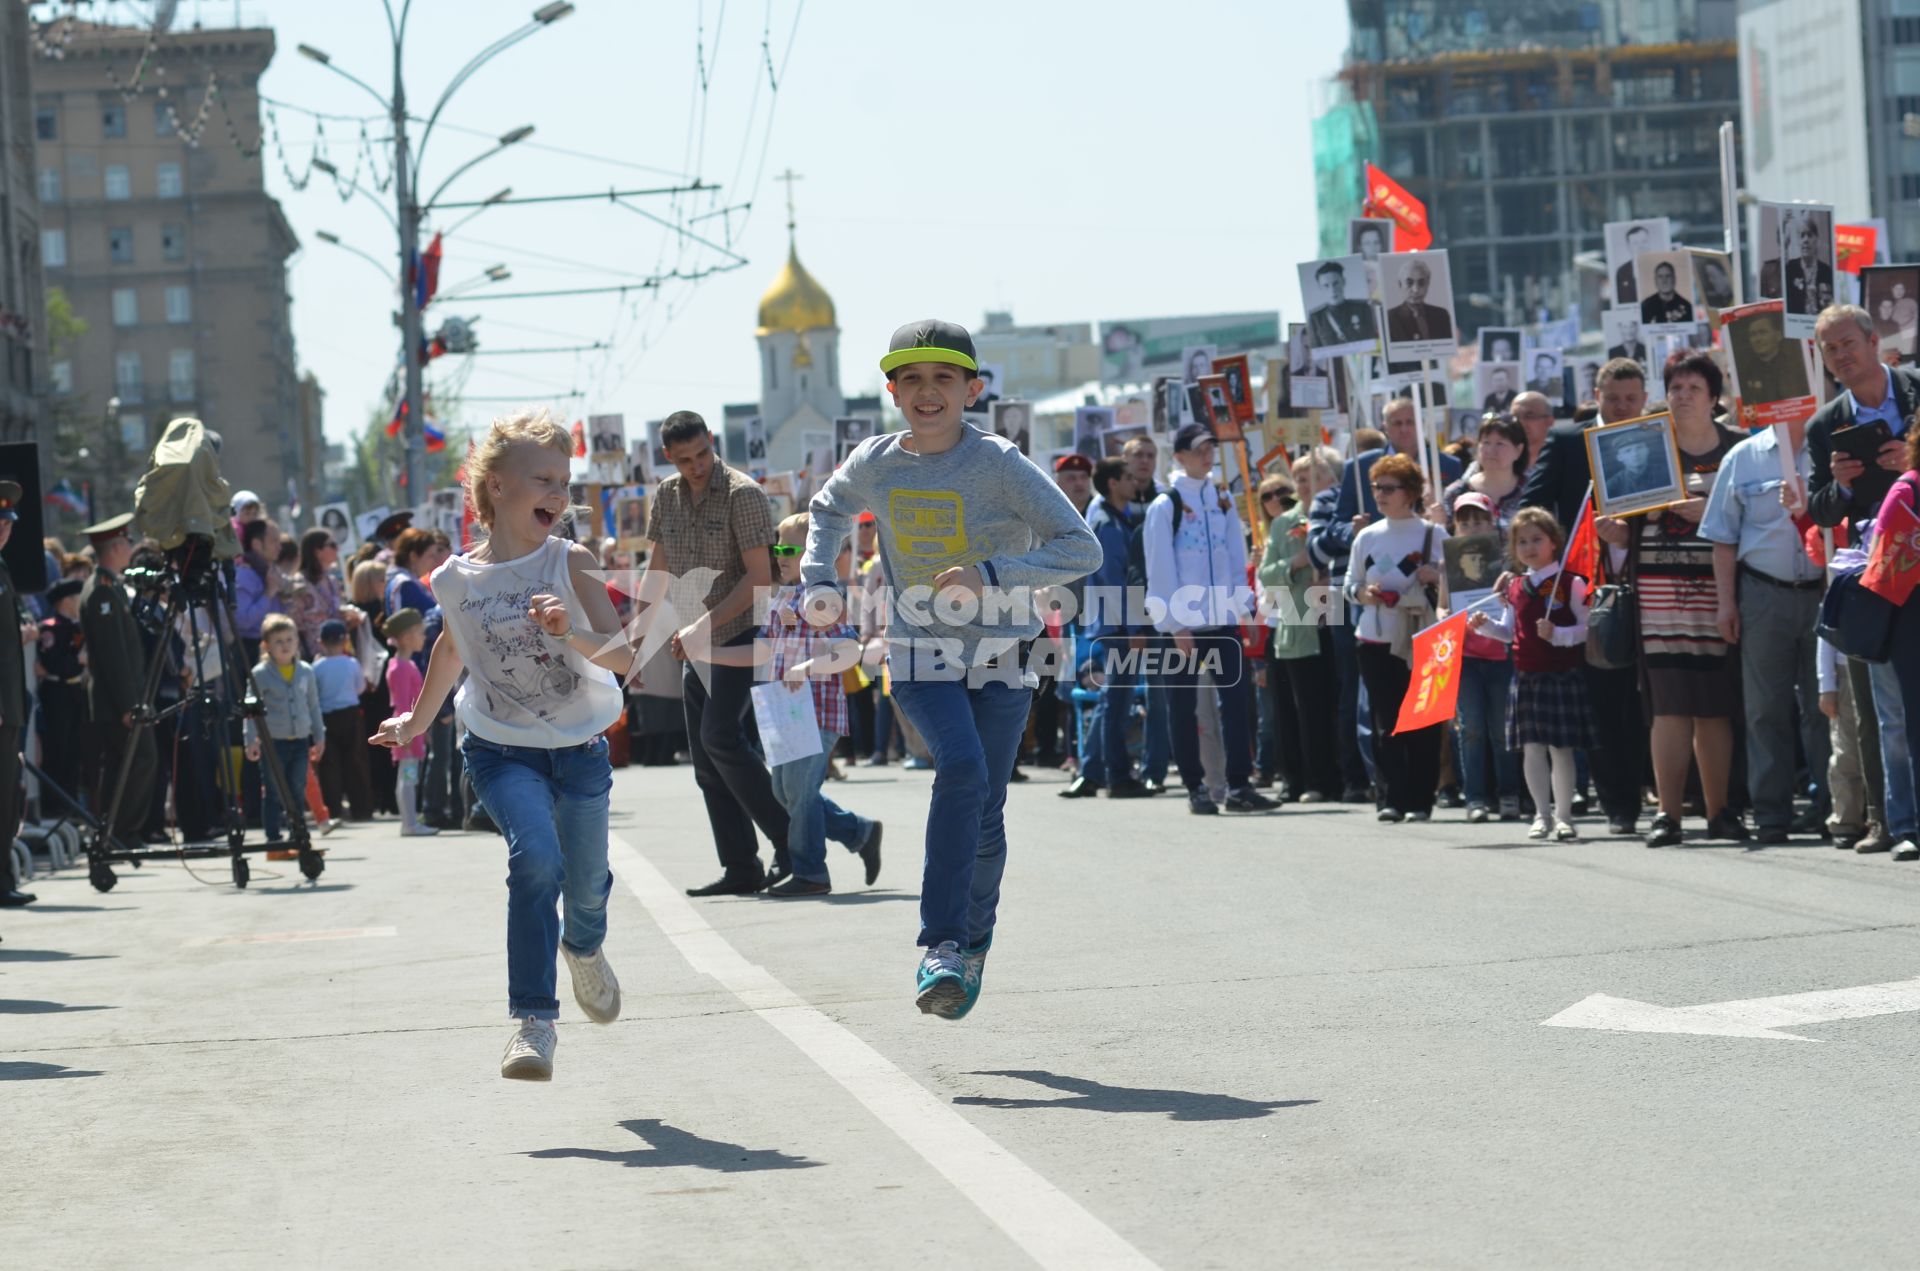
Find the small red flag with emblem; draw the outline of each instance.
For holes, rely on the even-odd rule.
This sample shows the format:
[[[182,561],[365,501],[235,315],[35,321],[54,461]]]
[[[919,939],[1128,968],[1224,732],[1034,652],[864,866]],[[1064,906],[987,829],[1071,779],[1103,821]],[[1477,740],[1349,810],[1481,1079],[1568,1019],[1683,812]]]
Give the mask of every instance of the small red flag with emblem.
[[[1372,163],[1367,163],[1365,172],[1366,186],[1363,214],[1368,217],[1385,217],[1395,222],[1394,251],[1422,251],[1431,246],[1433,239],[1425,205]]]
[[[1594,523],[1591,493],[1583,505],[1579,518],[1567,544],[1562,571],[1590,581],[1595,579],[1599,563],[1599,543]]]
[[[1467,631],[1468,613],[1462,612],[1414,634],[1411,649],[1412,678],[1401,705],[1394,729],[1395,735],[1451,721],[1455,713],[1460,685],[1460,673]]]
[[[1877,230],[1876,226],[1835,225],[1834,229],[1839,269],[1858,275],[1864,266],[1872,265],[1876,259]]]
[[[1920,520],[1906,502],[1897,502],[1889,495],[1877,517],[1873,543],[1867,566],[1861,576],[1861,585],[1898,607],[1905,605],[1920,580]]]

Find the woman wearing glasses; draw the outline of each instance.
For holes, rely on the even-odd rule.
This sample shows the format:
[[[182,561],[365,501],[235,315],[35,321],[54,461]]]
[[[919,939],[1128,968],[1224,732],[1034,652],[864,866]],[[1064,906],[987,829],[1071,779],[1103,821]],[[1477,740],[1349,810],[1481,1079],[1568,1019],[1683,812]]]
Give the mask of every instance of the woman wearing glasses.
[[[363,617],[359,609],[342,605],[342,580],[339,574],[339,546],[334,536],[327,528],[317,527],[304,532],[301,539],[297,574],[293,582],[289,610],[298,630],[303,658],[311,662],[323,655],[320,627],[330,620],[339,620],[346,624],[350,633],[358,627]]]

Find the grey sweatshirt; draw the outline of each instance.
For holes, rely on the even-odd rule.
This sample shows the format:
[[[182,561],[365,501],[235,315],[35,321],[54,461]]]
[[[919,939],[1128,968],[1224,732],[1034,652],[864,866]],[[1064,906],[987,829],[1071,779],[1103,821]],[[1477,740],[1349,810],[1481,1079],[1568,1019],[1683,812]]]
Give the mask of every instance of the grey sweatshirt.
[[[810,502],[810,529],[801,571],[806,588],[839,587],[835,559],[860,511],[875,513],[881,561],[894,594],[888,637],[895,675],[928,673],[929,661],[974,667],[1039,634],[1042,624],[1029,599],[1034,589],[1076,581],[1100,566],[1104,554],[1092,531],[1057,485],[1007,440],[966,425],[961,440],[948,451],[927,456],[903,448],[904,431],[869,438],[852,453]],[[971,621],[949,623],[934,615],[930,592],[935,577],[951,567],[977,565],[987,590]]]
[[[319,704],[317,680],[309,663],[298,659],[292,681],[285,680],[278,668],[269,661],[258,663],[252,670],[253,681],[266,712],[265,721],[267,738],[278,741],[301,740],[316,744],[325,738],[325,727]],[[244,736],[249,743],[258,740],[256,721],[249,717],[244,724]]]

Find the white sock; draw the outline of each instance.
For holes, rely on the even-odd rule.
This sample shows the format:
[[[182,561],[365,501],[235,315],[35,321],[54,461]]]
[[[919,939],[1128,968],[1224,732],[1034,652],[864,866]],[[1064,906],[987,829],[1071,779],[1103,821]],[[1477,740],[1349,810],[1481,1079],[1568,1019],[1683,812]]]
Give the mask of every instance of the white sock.
[[[1523,770],[1528,791],[1536,809],[1536,816],[1552,822],[1552,804],[1550,796],[1550,776],[1548,747],[1538,743],[1524,743],[1523,748]]]
[[[1552,747],[1551,752],[1552,784],[1555,814],[1558,821],[1571,824],[1573,817],[1573,802],[1576,773],[1574,752],[1571,747]]]

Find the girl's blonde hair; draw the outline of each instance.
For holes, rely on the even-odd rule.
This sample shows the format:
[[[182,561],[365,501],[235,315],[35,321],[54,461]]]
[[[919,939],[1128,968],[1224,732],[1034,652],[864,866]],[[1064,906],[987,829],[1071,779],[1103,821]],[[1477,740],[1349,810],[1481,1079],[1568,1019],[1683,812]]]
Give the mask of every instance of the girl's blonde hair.
[[[524,442],[551,449],[570,460],[575,452],[572,437],[567,426],[554,418],[545,408],[497,418],[492,424],[486,436],[474,449],[467,462],[467,492],[479,523],[491,527],[494,513],[487,481],[498,470],[510,448],[516,444]]]
[[[378,561],[366,560],[355,566],[351,578],[351,601],[356,604],[369,604],[378,602],[383,598],[387,572],[386,566]]]

